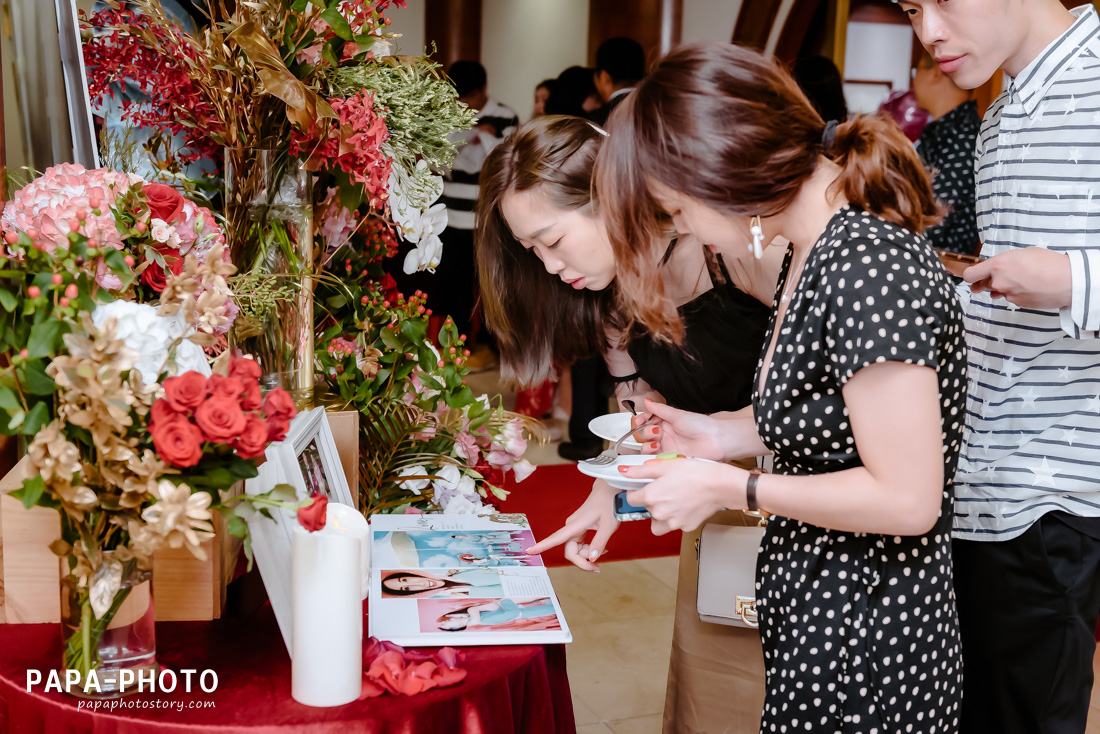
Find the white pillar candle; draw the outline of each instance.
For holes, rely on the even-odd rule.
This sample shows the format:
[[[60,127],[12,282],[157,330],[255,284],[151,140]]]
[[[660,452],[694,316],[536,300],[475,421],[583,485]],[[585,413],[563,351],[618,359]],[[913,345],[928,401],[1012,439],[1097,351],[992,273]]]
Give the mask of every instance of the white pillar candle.
[[[370,576],[370,558],[371,544],[369,536],[369,525],[367,519],[357,510],[347,505],[330,502],[327,507],[327,525],[357,537],[361,542],[361,565],[360,570],[362,581],[361,598],[366,599],[368,595]]]
[[[310,533],[296,523],[293,530],[292,565],[292,697],[301,704],[318,707],[340,706],[354,701],[360,696],[362,685],[362,638],[361,541],[358,536],[336,528],[330,513],[325,529]]]

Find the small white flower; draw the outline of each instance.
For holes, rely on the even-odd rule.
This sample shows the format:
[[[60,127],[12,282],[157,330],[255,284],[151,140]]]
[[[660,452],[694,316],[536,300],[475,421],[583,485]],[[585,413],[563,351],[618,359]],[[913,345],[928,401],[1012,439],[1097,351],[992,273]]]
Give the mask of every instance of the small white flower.
[[[457,492],[461,495],[472,499],[477,496],[476,484],[472,478],[461,473],[457,467],[452,465],[446,465],[435,473],[439,478],[435,483],[435,488],[437,492],[452,490]]]
[[[443,514],[456,515],[477,515],[485,509],[484,505],[479,501],[475,502],[464,495],[456,495],[447,501],[443,509]]]
[[[156,241],[163,244],[167,243],[175,235],[178,243],[178,235],[176,235],[175,228],[163,220],[158,218],[153,218],[150,222],[150,235]]]
[[[400,482],[399,486],[403,489],[419,496],[422,490],[428,487],[431,482],[429,479],[411,479]],[[398,475],[399,477],[424,476],[430,474],[424,466],[418,465],[419,466],[407,467],[401,470]]]

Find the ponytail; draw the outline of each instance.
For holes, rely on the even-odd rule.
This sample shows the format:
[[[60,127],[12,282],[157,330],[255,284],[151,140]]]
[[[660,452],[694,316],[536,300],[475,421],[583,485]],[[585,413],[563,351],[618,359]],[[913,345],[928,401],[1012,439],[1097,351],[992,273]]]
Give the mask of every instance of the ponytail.
[[[837,126],[832,144],[825,151],[843,170],[833,186],[835,191],[843,194],[849,202],[881,218],[904,227],[915,233],[921,233],[941,220],[944,213],[933,196],[929,174],[913,146],[894,122],[880,116],[859,115]]]
[[[772,217],[790,207],[826,155],[844,169],[834,186],[856,207],[918,233],[940,220],[928,174],[910,143],[893,124],[881,118],[860,116],[838,125],[827,125],[785,68],[754,50],[726,43],[686,44],[668,53],[613,113],[608,122],[610,137],[601,145],[596,166],[596,181],[607,229],[615,255],[620,299],[627,324],[636,324],[654,336],[675,341],[683,330],[656,274],[659,255],[643,246],[659,230],[657,208],[648,189],[653,180],[727,215]]]

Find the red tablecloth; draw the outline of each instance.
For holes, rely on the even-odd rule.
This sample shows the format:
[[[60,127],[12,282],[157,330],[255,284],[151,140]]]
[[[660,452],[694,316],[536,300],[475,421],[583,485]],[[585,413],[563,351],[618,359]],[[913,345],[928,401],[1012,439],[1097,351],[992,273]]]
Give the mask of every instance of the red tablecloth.
[[[459,685],[407,697],[384,696],[334,708],[310,708],[292,701],[290,662],[269,604],[248,619],[228,619],[211,622],[157,623],[158,663],[178,672],[183,669],[215,670],[219,680],[216,691],[204,694],[195,676],[192,693],[182,693],[182,676],[176,693],[139,694],[120,699],[121,705],[145,707],[93,712],[79,708],[80,700],[57,692],[45,693],[43,683],[26,692],[27,669],[47,671],[61,663],[60,625],[0,625],[0,731],[10,734],[183,732],[200,730],[229,734],[337,733],[406,734],[567,734],[576,731],[562,646],[463,647],[468,677]]]

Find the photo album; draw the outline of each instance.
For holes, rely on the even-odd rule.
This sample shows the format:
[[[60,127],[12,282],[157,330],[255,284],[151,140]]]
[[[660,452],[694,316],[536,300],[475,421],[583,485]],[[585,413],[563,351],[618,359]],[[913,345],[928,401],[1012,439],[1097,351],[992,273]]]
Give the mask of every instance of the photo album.
[[[524,551],[536,542],[524,515],[432,515],[375,515],[371,520],[371,586],[369,608],[369,635],[405,646],[524,644],[568,643],[572,637],[540,556],[528,556]]]

